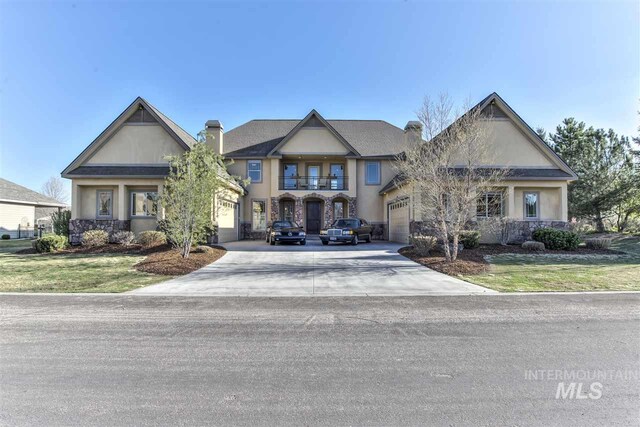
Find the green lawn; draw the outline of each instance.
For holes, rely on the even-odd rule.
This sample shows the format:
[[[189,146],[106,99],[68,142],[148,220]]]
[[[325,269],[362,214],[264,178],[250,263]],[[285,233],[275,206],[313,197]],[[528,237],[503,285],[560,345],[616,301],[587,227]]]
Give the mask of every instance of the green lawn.
[[[464,276],[464,280],[503,292],[571,291],[608,290],[640,290],[640,237],[618,235],[614,237],[613,249],[624,251],[627,255],[616,257],[592,255],[585,256],[537,255],[521,255],[509,254],[499,255],[491,258],[491,267],[488,273],[472,276]]]
[[[139,272],[132,266],[144,258],[140,256],[120,254],[69,254],[59,255],[15,254],[17,250],[31,247],[31,241],[10,240],[0,242],[0,292],[123,292],[167,280],[169,277]]]

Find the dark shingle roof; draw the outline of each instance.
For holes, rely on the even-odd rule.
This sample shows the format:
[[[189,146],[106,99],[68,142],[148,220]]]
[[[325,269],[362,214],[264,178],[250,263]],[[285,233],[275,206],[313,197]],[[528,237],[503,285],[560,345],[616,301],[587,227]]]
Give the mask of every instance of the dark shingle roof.
[[[73,177],[86,176],[108,176],[112,177],[117,176],[146,177],[166,177],[169,173],[169,164],[162,166],[81,166],[69,172],[68,175]]]
[[[23,202],[40,206],[45,206],[64,207],[66,205],[51,198],[22,186],[1,178],[0,179],[0,200]]]
[[[382,120],[326,120],[345,140],[363,156],[393,156],[405,149],[405,134],[403,130]],[[231,130],[224,135],[224,145],[225,155],[229,157],[265,157],[301,120],[253,120]]]
[[[573,176],[559,169],[527,168],[512,168],[514,169],[509,169],[505,176],[506,179],[511,179],[515,180],[524,179],[558,179],[567,180],[572,179]],[[406,178],[399,174],[398,174],[378,192],[381,194],[385,193],[403,184]],[[485,169],[488,173],[497,170],[492,168]],[[462,173],[463,168],[455,168],[455,171]]]

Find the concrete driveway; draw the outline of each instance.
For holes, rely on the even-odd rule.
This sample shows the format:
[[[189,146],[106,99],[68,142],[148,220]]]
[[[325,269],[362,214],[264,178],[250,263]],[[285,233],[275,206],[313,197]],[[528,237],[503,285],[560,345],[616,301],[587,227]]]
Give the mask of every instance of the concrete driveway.
[[[322,246],[320,240],[309,240],[306,246],[286,245],[271,246],[262,241],[242,241],[224,244],[229,252],[216,262],[190,274],[158,284],[132,291],[137,294],[242,296],[365,296],[478,294],[496,292],[437,272],[422,266],[396,253],[402,245],[386,242],[365,243],[355,246],[341,244]]]

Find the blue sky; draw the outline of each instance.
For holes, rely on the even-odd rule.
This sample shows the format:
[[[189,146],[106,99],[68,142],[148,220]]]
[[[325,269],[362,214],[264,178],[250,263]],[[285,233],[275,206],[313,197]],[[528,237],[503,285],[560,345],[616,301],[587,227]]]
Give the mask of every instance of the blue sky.
[[[640,7],[638,2],[422,2],[410,1],[362,2],[159,2],[0,2],[0,176],[37,190],[48,177],[57,175],[139,94],[191,133],[196,135],[207,119],[220,119],[227,130],[253,118],[302,118],[314,107],[326,118],[383,119],[401,127],[412,118],[424,95],[447,91],[455,100],[479,100],[495,90],[533,127],[554,128],[565,117],[572,116],[598,127],[613,128],[620,133],[637,135],[640,88]]]

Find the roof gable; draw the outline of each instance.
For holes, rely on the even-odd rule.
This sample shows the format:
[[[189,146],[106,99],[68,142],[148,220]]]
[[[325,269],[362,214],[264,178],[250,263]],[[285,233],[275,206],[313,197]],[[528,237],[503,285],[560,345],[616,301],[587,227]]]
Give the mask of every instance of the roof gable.
[[[26,204],[31,204],[39,206],[66,207],[65,204],[25,187],[4,179],[0,178],[0,201],[19,203]]]
[[[346,153],[356,157],[360,156],[357,150],[351,146],[343,136],[338,132],[314,109],[292,129],[290,130],[288,134],[271,149],[267,155],[267,157],[277,157],[281,154],[278,152],[304,128],[326,128],[332,136],[345,148]]]
[[[158,123],[182,149],[187,150],[196,143],[195,139],[174,122],[141,97],[137,97],[105,130],[80,153],[62,173],[63,178],[67,176],[69,172],[80,166],[95,153],[114,135],[127,123],[136,123],[149,124]]]

